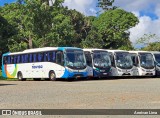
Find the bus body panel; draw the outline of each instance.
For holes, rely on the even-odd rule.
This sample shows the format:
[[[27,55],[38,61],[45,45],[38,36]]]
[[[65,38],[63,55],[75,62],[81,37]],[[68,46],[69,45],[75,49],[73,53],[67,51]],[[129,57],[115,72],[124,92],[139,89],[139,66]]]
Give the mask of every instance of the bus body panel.
[[[87,76],[89,77],[93,77],[93,68],[89,66],[87,66]]]
[[[152,67],[154,68],[148,68],[148,69],[141,66],[142,64],[141,65],[142,61],[140,57],[140,55],[143,55],[143,53],[145,58],[146,58],[148,57],[144,55],[147,54],[152,54],[150,52],[146,51],[129,51],[129,52],[131,55],[134,65],[134,70],[133,68],[134,73],[133,71],[133,76],[154,76],[155,74],[155,66]],[[152,57],[151,60],[153,59]]]
[[[104,65],[107,64],[106,68],[105,66],[103,67],[96,67],[95,64],[94,60],[95,62],[94,55],[95,55],[97,54],[98,56],[98,52],[101,56],[98,58],[97,56],[97,59],[102,60],[100,59],[104,56],[108,56],[109,61],[108,63],[110,62],[109,55],[107,51],[103,49],[98,49],[92,48],[94,49],[83,49],[83,50],[85,53],[86,61],[88,61],[91,63],[87,65],[87,73],[88,77],[100,77],[98,78],[103,77],[108,77],[110,75],[111,67],[112,66],[108,66],[107,62],[104,63]],[[102,56],[100,53],[104,53],[102,52],[107,53]],[[102,61],[101,62],[102,64]]]
[[[18,71],[19,72],[21,72],[23,76],[23,78],[49,78],[49,73],[50,71],[54,71],[56,78],[72,78],[83,77],[87,77],[87,67],[86,67],[83,69],[77,69],[79,68],[72,69],[64,65],[64,66],[61,65],[54,62],[31,62],[24,63],[8,64],[3,64],[3,57],[18,55],[28,54],[29,55],[31,53],[41,53],[38,51],[42,51],[41,50],[41,47],[40,50],[32,49],[26,50],[22,52],[14,53],[9,53],[3,54],[2,61],[2,76],[6,78],[17,78]],[[74,49],[83,52],[83,50],[79,48],[75,48],[67,47],[68,48],[63,47],[57,48],[47,47],[47,48],[42,49],[44,52],[51,51],[61,51],[65,52],[67,50],[65,49],[74,50]],[[46,49],[48,50],[45,50]],[[65,65],[65,62],[64,63]]]
[[[132,76],[133,74],[133,66],[131,60],[130,61],[130,65],[131,67],[127,69],[128,68],[124,69],[119,67],[117,67],[117,64],[116,53],[124,54],[122,53],[127,54],[129,54],[128,51],[122,50],[106,50],[109,52],[112,64],[112,67],[111,76]]]
[[[149,51],[152,53],[154,60],[155,64],[156,74],[155,75],[159,77],[160,75],[160,52],[158,51]]]

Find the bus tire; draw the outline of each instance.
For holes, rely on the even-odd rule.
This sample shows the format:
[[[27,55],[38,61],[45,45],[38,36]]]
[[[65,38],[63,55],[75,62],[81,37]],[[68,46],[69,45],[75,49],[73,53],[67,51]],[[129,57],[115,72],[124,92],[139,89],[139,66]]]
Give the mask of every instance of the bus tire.
[[[42,79],[40,78],[33,78],[34,81],[40,81]]]
[[[55,71],[50,71],[49,74],[49,80],[52,81],[56,81],[57,79],[56,80],[56,76],[54,72]]]
[[[17,76],[19,81],[25,81],[27,79],[23,78],[23,76],[21,72],[20,72],[19,71]]]

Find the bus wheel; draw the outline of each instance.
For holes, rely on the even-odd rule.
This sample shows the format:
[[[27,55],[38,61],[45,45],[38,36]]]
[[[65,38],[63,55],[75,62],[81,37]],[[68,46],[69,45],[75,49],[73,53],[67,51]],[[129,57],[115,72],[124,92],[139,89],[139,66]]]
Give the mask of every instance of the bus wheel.
[[[49,79],[52,81],[56,81],[57,80],[56,77],[55,73],[52,71],[50,71],[49,75]]]
[[[24,79],[22,73],[20,72],[18,72],[18,80],[21,81],[25,81],[27,79]]]
[[[40,81],[42,79],[40,78],[33,78],[34,81]]]

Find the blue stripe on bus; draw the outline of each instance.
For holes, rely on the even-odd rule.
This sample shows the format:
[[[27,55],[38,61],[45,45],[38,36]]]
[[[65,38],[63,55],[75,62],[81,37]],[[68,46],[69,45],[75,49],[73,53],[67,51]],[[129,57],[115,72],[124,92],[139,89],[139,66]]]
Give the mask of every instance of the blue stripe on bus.
[[[74,78],[76,76],[74,75],[79,75],[80,73],[83,77],[87,77],[87,72],[86,71],[82,72],[69,72],[66,68],[65,71],[62,77],[60,78]]]
[[[7,77],[5,69],[5,65],[3,63],[3,57],[2,60],[2,75],[4,78],[8,78]],[[6,56],[10,54],[10,52],[6,53],[4,53],[3,56]]]

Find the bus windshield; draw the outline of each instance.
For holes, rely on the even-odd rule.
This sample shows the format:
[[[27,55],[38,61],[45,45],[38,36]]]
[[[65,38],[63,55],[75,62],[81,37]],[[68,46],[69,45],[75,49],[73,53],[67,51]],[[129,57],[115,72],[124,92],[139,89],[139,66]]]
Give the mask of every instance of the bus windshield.
[[[131,69],[133,67],[133,63],[131,57],[131,55],[127,52],[117,52],[116,55],[116,66],[122,69]]]
[[[154,54],[155,58],[155,60],[158,66],[160,66],[160,54]]]
[[[86,67],[86,63],[85,58],[83,51],[79,50],[67,50],[66,53],[66,66],[73,69],[84,69]]]
[[[105,51],[94,51],[93,56],[93,62],[95,67],[103,68],[111,66],[111,61],[110,60],[109,53]]]
[[[141,68],[142,67],[146,69],[153,69],[154,67],[154,62],[152,54],[148,53],[139,53],[140,61]]]

